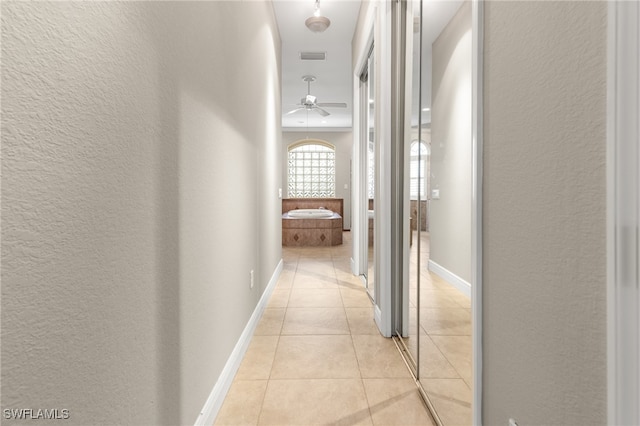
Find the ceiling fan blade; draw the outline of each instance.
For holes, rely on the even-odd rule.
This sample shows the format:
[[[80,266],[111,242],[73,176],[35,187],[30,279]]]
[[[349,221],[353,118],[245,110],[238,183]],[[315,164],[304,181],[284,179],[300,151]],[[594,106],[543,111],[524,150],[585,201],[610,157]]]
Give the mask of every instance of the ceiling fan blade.
[[[317,107],[314,108],[314,110],[324,117],[325,117],[331,114],[327,111],[321,108]]]
[[[285,115],[288,115],[296,112],[305,108],[302,106],[299,107],[297,107],[297,108],[287,112]]]
[[[318,103],[315,105],[322,107],[342,108],[346,108],[348,104],[344,103]]]

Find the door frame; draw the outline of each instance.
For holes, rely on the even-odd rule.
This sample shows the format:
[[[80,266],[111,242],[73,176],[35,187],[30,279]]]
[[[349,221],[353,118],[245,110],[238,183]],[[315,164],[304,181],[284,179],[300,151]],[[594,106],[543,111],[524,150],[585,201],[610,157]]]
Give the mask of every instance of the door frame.
[[[640,280],[639,274],[640,255],[638,230],[640,226],[640,130],[637,118],[640,112],[640,6],[638,2],[614,1],[608,3],[607,52],[607,386],[608,424],[640,424],[640,409],[637,404],[640,399]]]
[[[360,77],[367,63],[368,55],[374,42],[373,23],[373,15],[376,9],[372,6],[364,19],[364,27],[367,37],[358,54],[358,60],[354,66],[353,73],[353,149],[352,158],[353,166],[352,199],[352,230],[353,240],[351,266],[353,275],[363,276],[366,267],[365,256],[366,249],[363,245],[363,225],[367,218],[368,207],[363,203],[364,197],[363,191],[366,191],[366,152],[361,140],[363,131],[361,119],[363,103],[362,98]]]
[[[391,52],[391,4],[387,0],[368,3],[368,9],[361,28],[362,33],[367,35],[366,41],[358,47],[354,69],[354,133],[354,162],[361,170],[367,166],[362,145],[362,138],[360,126],[362,105],[361,104],[359,78],[366,64],[372,44],[376,60],[374,72],[375,78],[376,107],[375,111],[376,201],[378,207],[374,207],[374,255],[375,259],[374,280],[374,319],[382,335],[390,338],[393,331],[392,325],[391,274],[390,262],[391,220],[391,210],[389,201],[391,197],[391,163],[390,159],[391,149],[391,86],[390,82],[391,68],[390,58]],[[360,192],[353,195],[359,204],[359,209],[354,216],[360,222],[353,227],[360,232],[354,235],[353,272],[362,276],[364,266],[363,257],[366,247],[362,247],[363,221],[368,220],[367,214],[368,206],[362,204],[363,196],[361,191],[366,190],[362,181],[355,183],[354,188]],[[362,173],[355,173],[362,180]]]
[[[484,21],[484,0],[472,0],[472,192],[471,257],[471,286],[472,354],[473,384],[472,397],[472,425],[482,425],[482,364],[483,360],[482,343],[482,328],[483,312],[482,307],[483,279],[482,261],[483,257],[482,246],[483,225],[482,219],[483,150],[483,97],[484,87],[483,83]]]

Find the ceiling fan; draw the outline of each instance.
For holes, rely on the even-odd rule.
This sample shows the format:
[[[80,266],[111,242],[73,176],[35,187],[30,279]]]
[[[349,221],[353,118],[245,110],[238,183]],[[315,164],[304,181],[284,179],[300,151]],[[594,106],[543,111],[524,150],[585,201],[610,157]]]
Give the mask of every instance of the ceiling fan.
[[[303,81],[307,82],[308,88],[308,92],[306,96],[302,98],[300,104],[297,104],[297,108],[286,113],[288,114],[286,115],[294,113],[301,110],[314,111],[325,117],[331,114],[323,108],[345,108],[347,107],[346,103],[318,103],[316,96],[311,95],[310,90],[310,83],[316,80],[316,77],[312,75],[306,75],[302,77]]]

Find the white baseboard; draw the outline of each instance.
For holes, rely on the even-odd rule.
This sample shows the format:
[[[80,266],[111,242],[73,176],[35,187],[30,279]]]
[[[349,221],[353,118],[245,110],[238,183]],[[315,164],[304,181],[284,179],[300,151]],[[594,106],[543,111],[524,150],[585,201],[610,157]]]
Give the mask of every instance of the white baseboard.
[[[213,424],[223,403],[244,356],[248,348],[252,337],[265,309],[283,268],[283,261],[282,258],[276,267],[268,284],[229,358],[195,423],[196,426],[209,426]]]
[[[383,335],[385,334],[383,333],[382,332],[383,328],[382,313],[380,309],[377,305],[374,305],[374,322],[375,322],[379,332]],[[391,337],[389,336],[384,336],[387,337]]]
[[[471,298],[471,284],[447,269],[433,261],[429,259],[428,264],[428,269],[432,272],[440,277],[457,289],[464,293],[467,297]]]

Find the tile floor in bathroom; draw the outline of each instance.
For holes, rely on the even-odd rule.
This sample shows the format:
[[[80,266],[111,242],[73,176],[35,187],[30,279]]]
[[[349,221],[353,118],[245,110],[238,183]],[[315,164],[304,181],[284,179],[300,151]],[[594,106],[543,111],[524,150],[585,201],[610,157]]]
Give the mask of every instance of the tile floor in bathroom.
[[[393,341],[380,335],[373,320],[373,308],[360,279],[350,273],[351,235],[345,231],[344,245],[328,248],[283,248],[284,268],[215,423],[219,425],[301,425],[324,424],[355,425],[433,425],[432,420],[420,397],[413,379]],[[465,343],[457,350],[454,341],[447,340],[445,349],[433,351],[438,361],[449,372],[427,379],[424,384],[445,425],[470,424],[470,388],[463,378],[470,364],[470,352],[464,355]]]

